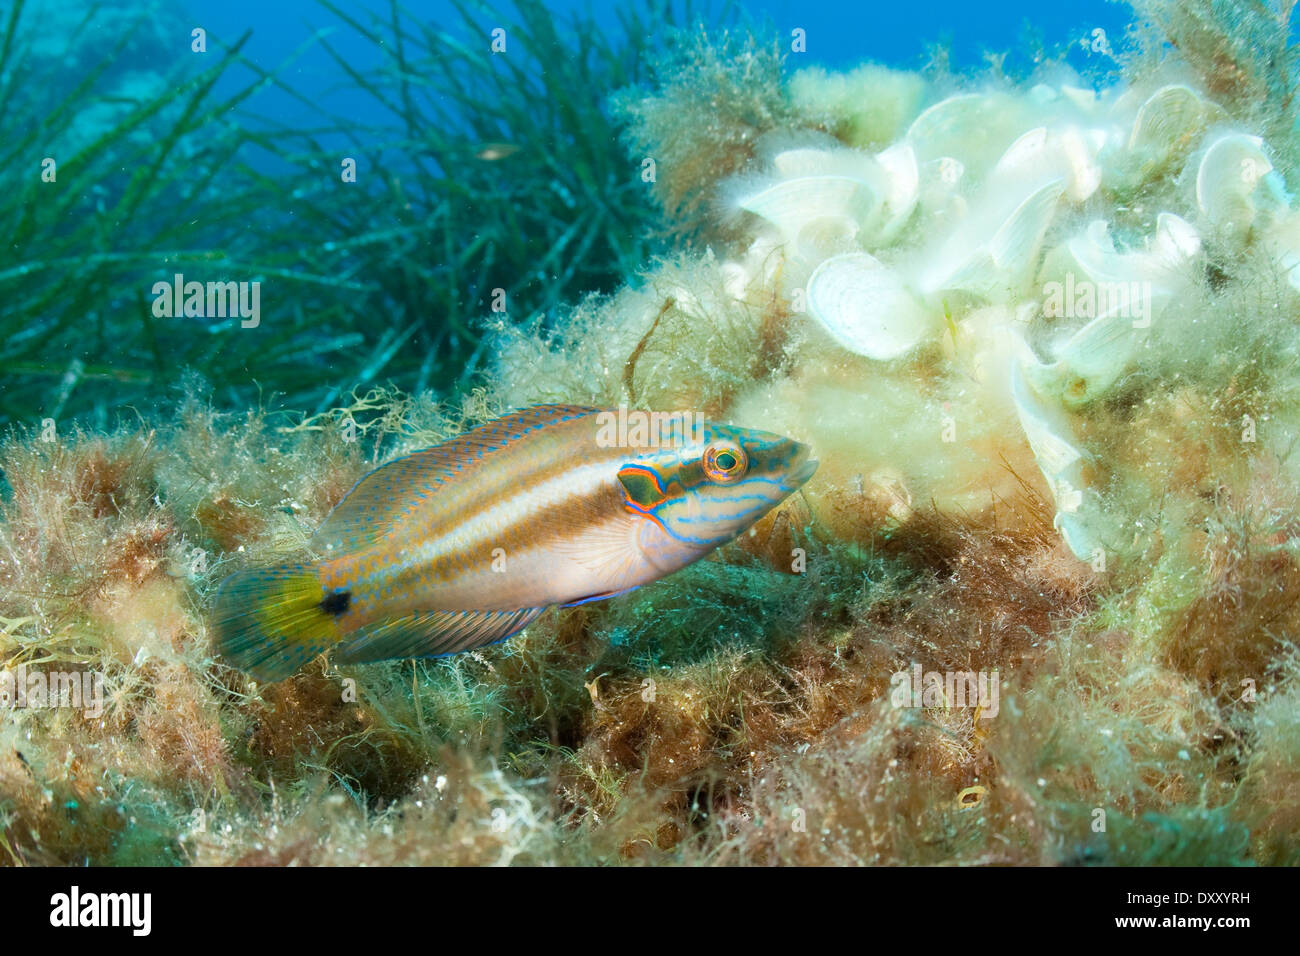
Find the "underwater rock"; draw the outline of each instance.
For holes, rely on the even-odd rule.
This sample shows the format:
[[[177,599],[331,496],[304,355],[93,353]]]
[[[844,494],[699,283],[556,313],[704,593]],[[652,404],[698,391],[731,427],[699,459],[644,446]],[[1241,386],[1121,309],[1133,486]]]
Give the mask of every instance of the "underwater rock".
[[[35,109],[44,114],[69,95],[86,76],[98,75],[97,95],[77,110],[75,122],[42,145],[49,155],[70,155],[97,142],[139,109],[162,98],[173,86],[163,72],[144,65],[166,63],[172,58],[177,36],[188,34],[188,21],[182,10],[160,0],[104,0],[91,6],[79,7],[53,0],[26,0],[16,32],[5,40],[27,56],[23,72],[31,74],[37,82],[7,84],[10,110]],[[131,140],[138,144],[149,144],[167,126],[147,122],[131,132]],[[106,59],[102,37],[121,38],[116,57]],[[7,20],[14,5],[7,3],[3,18]],[[165,119],[176,111],[167,110]]]

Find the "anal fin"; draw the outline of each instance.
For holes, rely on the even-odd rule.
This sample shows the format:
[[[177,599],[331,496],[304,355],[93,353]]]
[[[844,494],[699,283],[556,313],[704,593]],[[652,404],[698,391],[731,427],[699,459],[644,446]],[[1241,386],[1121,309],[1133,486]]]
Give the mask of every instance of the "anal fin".
[[[516,634],[539,616],[546,608],[525,608],[512,611],[442,611],[421,612],[371,625],[336,648],[332,658],[339,663],[362,663],[398,658],[433,657],[453,654],[503,641]]]

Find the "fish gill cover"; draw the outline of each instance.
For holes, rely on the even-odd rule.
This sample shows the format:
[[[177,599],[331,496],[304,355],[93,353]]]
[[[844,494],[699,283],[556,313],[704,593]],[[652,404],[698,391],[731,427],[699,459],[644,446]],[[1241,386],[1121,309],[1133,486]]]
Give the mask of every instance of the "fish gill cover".
[[[165,4],[15,2],[0,34],[0,416],[8,429],[0,453],[0,858],[11,864],[689,863],[1293,865],[1300,861],[1300,458],[1300,213],[1291,4],[1141,1],[1130,30],[958,71],[937,46],[923,68],[806,66],[816,33],[724,11],[657,5],[615,29],[536,6],[465,3],[437,21],[399,5],[314,7],[319,32],[275,68]],[[447,658],[348,666],[320,655],[287,681],[260,684],[216,653],[210,609],[231,573],[301,556],[331,509],[375,466],[538,402],[671,412],[775,432],[812,446],[822,466],[802,490],[719,552],[630,595],[545,613],[506,643]],[[325,56],[343,94],[366,102],[370,126],[347,121],[293,84],[295,57]],[[253,108],[269,90],[302,108],[290,124]]]

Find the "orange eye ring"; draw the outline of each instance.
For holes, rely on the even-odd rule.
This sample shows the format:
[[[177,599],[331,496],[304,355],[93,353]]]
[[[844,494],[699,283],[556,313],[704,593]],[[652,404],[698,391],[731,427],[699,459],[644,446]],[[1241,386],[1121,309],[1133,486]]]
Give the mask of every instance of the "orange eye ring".
[[[719,443],[707,447],[702,458],[702,467],[707,477],[713,482],[725,484],[740,480],[746,472],[748,463],[746,454],[743,448],[736,444],[726,443]]]

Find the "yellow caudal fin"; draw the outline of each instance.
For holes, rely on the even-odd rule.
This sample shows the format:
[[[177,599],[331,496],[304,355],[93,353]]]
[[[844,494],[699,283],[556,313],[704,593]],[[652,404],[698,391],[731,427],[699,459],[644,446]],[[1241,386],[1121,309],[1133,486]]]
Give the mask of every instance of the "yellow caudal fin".
[[[325,599],[317,568],[311,565],[293,564],[238,572],[225,580],[219,591],[212,616],[217,651],[232,665],[248,672],[260,681],[273,682],[289,676],[306,663],[341,640],[342,634],[338,624],[339,604]]]

